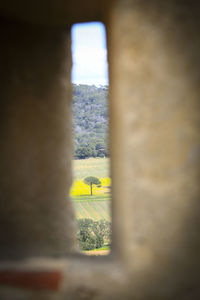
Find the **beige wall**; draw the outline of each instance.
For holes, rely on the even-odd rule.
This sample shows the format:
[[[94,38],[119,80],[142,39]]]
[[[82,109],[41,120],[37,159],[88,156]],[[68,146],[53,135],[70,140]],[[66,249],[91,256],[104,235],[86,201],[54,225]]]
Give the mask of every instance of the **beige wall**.
[[[45,29],[44,25],[9,25],[4,23],[3,32],[12,32],[13,40],[4,34],[3,47],[1,57],[6,57],[9,62],[7,71],[5,59],[2,59],[2,74],[3,82],[1,92],[2,113],[1,122],[2,142],[0,159],[1,177],[0,185],[2,206],[5,212],[0,214],[1,230],[5,247],[0,253],[1,259],[7,257],[8,261],[0,266],[2,268],[33,270],[58,270],[63,276],[59,290],[53,292],[24,289],[0,288],[0,295],[4,299],[136,299],[144,300],[199,299],[199,259],[200,247],[198,230],[199,226],[199,171],[200,149],[199,130],[200,126],[199,105],[199,52],[200,48],[199,27],[199,9],[195,1],[142,1],[116,0],[109,9],[101,3],[86,1],[84,9],[71,1],[68,7],[60,1],[52,7],[61,8],[62,16],[55,8],[53,16],[48,9],[44,23],[52,27]],[[113,247],[112,256],[105,258],[84,258],[74,255],[63,258],[64,248],[69,253],[73,247],[73,237],[70,205],[65,201],[71,181],[70,161],[71,155],[70,113],[69,109],[71,94],[69,85],[70,55],[67,45],[68,35],[61,25],[80,21],[78,20],[104,20],[107,25],[110,74],[110,98],[112,178],[113,182]],[[24,9],[20,12],[14,5],[0,7],[3,15],[27,21],[29,16],[32,24],[38,23],[38,15],[34,19],[35,4],[31,14]],[[11,263],[15,252],[24,259],[20,262]],[[42,248],[34,246],[41,232]],[[54,234],[54,242],[49,237],[49,223]],[[42,172],[34,166],[36,162],[42,164]],[[55,253],[59,255],[58,259],[48,258]],[[40,186],[45,177],[45,190]],[[58,164],[51,158],[58,157]],[[45,211],[41,216],[41,205]],[[10,239],[15,233],[16,239]],[[20,245],[20,236],[24,239]],[[25,222],[27,227],[22,230]]]
[[[0,219],[0,233],[1,239],[0,260],[7,258],[11,259],[29,256],[58,255],[63,255],[73,250],[73,222],[70,213],[70,203],[66,203],[71,182],[71,98],[70,73],[71,62],[69,30],[37,28],[30,25],[24,25],[1,21],[1,52],[0,56],[1,70],[1,78],[0,101],[1,105],[0,116],[1,123],[0,130],[1,135],[0,170],[0,198],[1,202]],[[69,231],[65,230],[69,226]],[[67,217],[67,208],[69,212]]]
[[[200,245],[198,236],[199,220],[199,175],[200,149],[199,128],[200,124],[199,111],[200,107],[199,96],[199,55],[198,12],[189,5],[168,3],[164,4],[157,0],[148,4],[144,1],[120,1],[111,14],[110,43],[112,120],[113,124],[111,139],[113,144],[112,152],[113,156],[114,206],[115,243],[127,266],[133,274],[131,286],[131,293],[140,295],[141,299],[190,299],[197,299],[199,293],[197,285],[198,278],[197,273],[199,266],[198,254]]]

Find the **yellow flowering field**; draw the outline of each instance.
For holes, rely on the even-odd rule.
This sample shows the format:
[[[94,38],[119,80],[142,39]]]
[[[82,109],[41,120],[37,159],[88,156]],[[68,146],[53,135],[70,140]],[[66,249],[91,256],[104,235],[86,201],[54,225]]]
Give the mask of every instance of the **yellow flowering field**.
[[[90,186],[86,184],[85,184],[83,180],[75,180],[73,183],[73,184],[70,191],[70,195],[73,197],[77,196],[90,195]],[[97,187],[96,185],[93,185],[93,195],[100,195],[111,192],[110,191],[111,183],[111,179],[109,178],[99,178],[99,179],[101,182],[101,187]]]

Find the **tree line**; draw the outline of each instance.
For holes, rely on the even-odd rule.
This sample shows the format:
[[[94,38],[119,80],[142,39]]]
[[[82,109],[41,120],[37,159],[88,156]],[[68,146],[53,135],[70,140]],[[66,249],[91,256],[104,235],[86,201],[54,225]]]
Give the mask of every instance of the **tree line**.
[[[74,146],[74,159],[82,159],[92,157],[106,157],[109,155],[108,144],[108,100],[107,102],[108,94],[108,86],[102,86],[100,87],[84,85],[77,85],[73,84],[73,124]]]

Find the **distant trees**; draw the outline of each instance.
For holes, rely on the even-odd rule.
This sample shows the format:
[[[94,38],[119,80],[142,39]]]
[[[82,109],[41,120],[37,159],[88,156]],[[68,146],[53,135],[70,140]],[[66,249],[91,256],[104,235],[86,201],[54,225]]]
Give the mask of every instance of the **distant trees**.
[[[99,187],[101,186],[101,182],[100,181],[97,177],[90,176],[88,177],[87,177],[84,179],[84,183],[88,185],[90,185],[91,195],[92,197],[93,193],[92,195],[92,189],[93,185],[97,185]]]
[[[77,158],[82,159],[88,158],[92,156],[91,150],[89,146],[90,145],[79,145],[81,146],[76,149],[76,154],[75,154]]]
[[[97,88],[96,86],[80,85],[73,85],[73,122],[74,144],[74,159],[82,159],[90,157],[105,157],[109,156],[107,143],[108,125],[108,105],[107,101],[108,93],[108,87],[106,86]]]

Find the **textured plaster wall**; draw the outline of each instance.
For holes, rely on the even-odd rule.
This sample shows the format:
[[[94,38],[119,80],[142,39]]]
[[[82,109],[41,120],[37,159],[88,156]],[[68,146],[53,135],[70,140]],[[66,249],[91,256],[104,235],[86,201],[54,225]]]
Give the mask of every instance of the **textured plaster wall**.
[[[50,269],[59,271],[63,277],[57,291],[52,291],[5,287],[1,286],[0,293],[1,299],[76,299],[100,299],[175,300],[199,299],[199,261],[200,245],[199,232],[200,162],[199,69],[200,65],[199,8],[195,1],[175,1],[115,0],[110,11],[103,11],[99,2],[84,2],[88,12],[76,3],[70,2],[70,7],[76,8],[76,14],[59,1],[58,8],[53,15],[47,13],[46,25],[57,25],[51,28],[3,23],[1,37],[2,41],[0,61],[1,65],[1,122],[0,187],[2,208],[0,214],[0,227],[1,239],[0,258],[15,259],[21,257],[21,261],[14,264],[9,263],[0,265],[0,271],[4,268],[28,270],[33,271]],[[66,202],[68,190],[71,183],[71,162],[70,104],[71,92],[69,76],[70,70],[69,35],[67,30],[58,27],[60,10],[66,18],[66,25],[79,20],[95,20],[98,16],[107,22],[110,75],[110,99],[112,175],[113,185],[113,251],[111,256],[106,258],[82,258],[78,256],[69,256],[64,259],[47,259],[51,255],[56,254],[60,257],[74,249],[70,201]],[[20,20],[20,10],[13,4],[10,9],[4,4],[3,12]],[[30,15],[30,23],[38,23],[38,17],[34,17],[34,9]],[[22,10],[21,20],[27,20],[26,11]],[[70,10],[71,16],[67,19]]]
[[[71,183],[71,94],[70,77],[71,56],[70,51],[70,39],[68,30],[60,29],[55,30],[2,21],[0,32],[1,39],[0,68],[1,75],[0,86],[0,118],[1,122],[0,131],[0,206],[0,235],[1,239],[0,252],[0,260],[19,258],[34,255],[38,256],[49,255],[62,255],[72,251],[74,237],[71,204],[67,202],[68,194]]]
[[[200,47],[199,30],[199,13],[198,6],[194,2],[174,1],[118,1],[111,15],[110,38],[111,90],[112,109],[111,113],[112,131],[111,135],[112,143],[113,167],[114,242],[132,275],[130,293],[138,299],[198,299],[200,294],[199,287],[199,259],[200,243],[199,238],[200,156],[200,140],[199,136],[200,122],[199,113],[200,109],[199,90],[200,74],[199,70],[200,64],[199,51]]]

